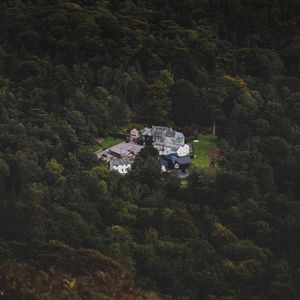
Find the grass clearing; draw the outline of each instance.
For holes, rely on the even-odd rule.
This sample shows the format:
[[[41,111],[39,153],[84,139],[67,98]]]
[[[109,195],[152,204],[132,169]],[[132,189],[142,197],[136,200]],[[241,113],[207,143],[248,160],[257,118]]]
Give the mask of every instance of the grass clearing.
[[[207,154],[207,149],[212,146],[216,146],[218,138],[214,135],[202,135],[198,137],[199,142],[192,142],[194,159],[193,157],[192,163],[193,165],[198,167],[205,168],[209,167],[210,163],[210,159],[208,155]]]
[[[102,149],[104,150],[120,143],[123,141],[121,138],[110,137],[107,137],[103,139],[105,140],[101,143],[101,145]]]
[[[188,187],[188,182],[186,178],[185,179],[181,179],[180,184],[181,184],[181,188],[185,189],[186,188]]]

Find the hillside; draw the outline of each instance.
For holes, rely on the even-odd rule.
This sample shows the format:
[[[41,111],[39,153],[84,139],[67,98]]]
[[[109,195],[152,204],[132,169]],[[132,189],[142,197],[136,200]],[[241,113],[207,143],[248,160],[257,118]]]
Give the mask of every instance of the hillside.
[[[15,299],[247,299],[268,300],[300,298],[300,41],[300,2],[296,0],[203,0],[169,1],[153,0],[123,1],[85,0],[79,1],[9,0],[0,2],[0,299]],[[94,154],[98,140],[136,126],[167,125],[181,131],[192,127],[194,137],[211,130],[215,123],[221,160],[207,168],[195,167],[184,185],[173,174],[162,174],[155,154],[145,150],[134,164],[131,172],[126,177],[110,171]]]

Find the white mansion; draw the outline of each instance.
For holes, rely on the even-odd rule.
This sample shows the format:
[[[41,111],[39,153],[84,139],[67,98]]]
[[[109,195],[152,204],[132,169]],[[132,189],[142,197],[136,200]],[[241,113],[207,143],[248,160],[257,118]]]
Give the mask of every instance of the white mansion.
[[[171,128],[158,126],[153,126],[150,128],[144,128],[141,132],[141,136],[143,140],[143,143],[147,143],[147,140],[151,140],[154,147],[158,150],[160,155],[168,155],[172,153],[176,153],[180,156],[184,156],[189,155],[189,145],[185,143],[185,138],[183,133],[175,131]]]

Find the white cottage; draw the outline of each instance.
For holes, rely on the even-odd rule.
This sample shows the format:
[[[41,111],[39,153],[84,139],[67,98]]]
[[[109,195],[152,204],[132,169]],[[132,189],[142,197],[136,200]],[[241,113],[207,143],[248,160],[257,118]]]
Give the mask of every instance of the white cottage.
[[[133,163],[133,161],[126,159],[122,158],[124,159],[114,159],[109,162],[109,167],[110,171],[114,171],[113,170],[118,172],[121,174],[127,174],[131,169],[131,167]]]

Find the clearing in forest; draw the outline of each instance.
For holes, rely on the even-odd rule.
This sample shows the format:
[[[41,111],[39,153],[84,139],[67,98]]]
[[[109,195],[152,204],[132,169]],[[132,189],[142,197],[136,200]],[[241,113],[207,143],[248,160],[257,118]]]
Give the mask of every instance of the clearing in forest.
[[[110,148],[116,145],[121,143],[122,142],[124,141],[120,138],[112,137],[106,137],[102,143],[101,146],[103,150]]]
[[[193,157],[192,164],[197,167],[206,168],[210,166],[210,159],[207,153],[208,148],[214,146],[216,146],[218,138],[214,135],[201,135],[197,140],[192,141]]]

